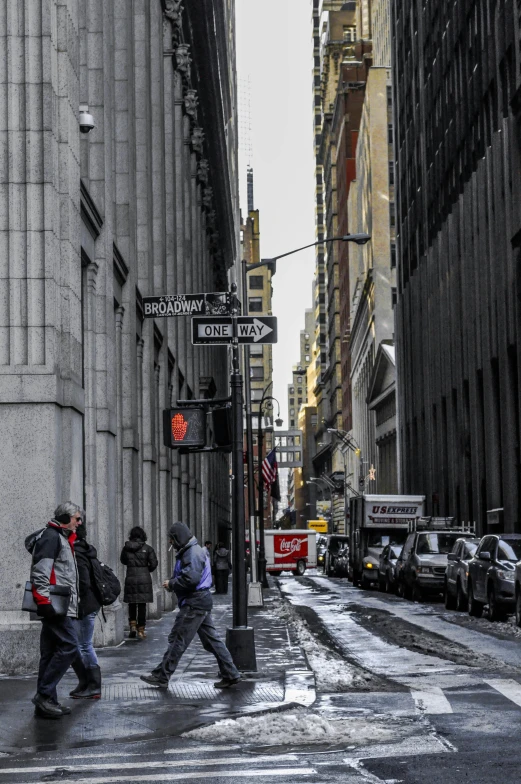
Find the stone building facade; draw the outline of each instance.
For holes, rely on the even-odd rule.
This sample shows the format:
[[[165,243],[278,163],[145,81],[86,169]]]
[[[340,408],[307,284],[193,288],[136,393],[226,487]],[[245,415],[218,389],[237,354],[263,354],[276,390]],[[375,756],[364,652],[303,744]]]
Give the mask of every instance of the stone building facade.
[[[161,563],[153,577],[155,600],[150,611],[157,616],[165,604],[161,583],[171,568],[167,551],[167,525],[178,518],[187,521],[198,536],[215,538],[229,529],[229,468],[227,455],[180,455],[163,447],[161,412],[180,398],[228,394],[226,348],[191,347],[188,319],[143,319],[143,295],[225,290],[240,247],[237,179],[234,20],[234,0],[191,0],[182,7],[180,0],[45,0],[4,4],[0,19],[0,139],[0,425],[4,446],[0,501],[0,524],[5,552],[0,613],[0,668],[22,669],[35,659],[38,624],[19,611],[22,588],[29,572],[29,557],[23,546],[24,536],[46,523],[58,502],[69,499],[86,508],[88,535],[103,559],[123,577],[118,555],[132,525],[143,525]],[[98,634],[98,643],[112,643],[122,639],[124,608],[117,602]],[[94,117],[95,129],[81,136],[78,121],[80,104]]]
[[[479,531],[521,531],[520,399],[521,341],[521,147],[519,131],[521,112],[520,2],[479,0],[433,3],[392,1],[393,66],[397,189],[397,235],[398,251],[397,354],[402,491],[426,494],[427,512],[476,521]]]

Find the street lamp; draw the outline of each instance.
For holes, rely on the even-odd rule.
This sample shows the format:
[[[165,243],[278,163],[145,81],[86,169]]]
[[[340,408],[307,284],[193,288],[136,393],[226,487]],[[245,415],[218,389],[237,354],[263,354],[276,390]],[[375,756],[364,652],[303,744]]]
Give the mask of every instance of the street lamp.
[[[371,239],[370,235],[362,233],[348,234],[337,237],[323,239],[268,259],[263,259],[259,262],[248,263],[246,259],[242,259],[242,294],[244,315],[248,313],[247,273],[264,266],[271,266],[275,268],[277,260],[309,248],[337,241],[346,242],[354,242],[359,245],[364,245]],[[250,539],[254,528],[255,501],[254,497],[253,474],[253,438],[251,416],[250,350],[249,345],[245,343],[244,347],[245,383],[245,399],[247,454],[247,461],[249,480],[248,497],[249,501]],[[251,578],[253,583],[258,575],[252,570]],[[264,553],[264,541],[262,536],[261,547]],[[266,584],[266,578],[264,573],[263,585]],[[259,475],[259,485],[261,481],[261,475]],[[261,557],[258,564],[261,565]]]
[[[278,400],[274,397],[266,394],[271,385],[271,381],[264,390],[258,409],[258,427],[257,438],[258,460],[258,509],[259,531],[260,542],[259,553],[259,574],[258,576],[263,588],[269,588],[266,572],[265,538],[264,533],[264,485],[262,469],[263,457],[263,441],[262,418],[262,410],[265,403],[270,400],[274,400],[277,404],[278,408],[278,416],[274,423],[280,428],[283,421],[280,417],[280,405]]]

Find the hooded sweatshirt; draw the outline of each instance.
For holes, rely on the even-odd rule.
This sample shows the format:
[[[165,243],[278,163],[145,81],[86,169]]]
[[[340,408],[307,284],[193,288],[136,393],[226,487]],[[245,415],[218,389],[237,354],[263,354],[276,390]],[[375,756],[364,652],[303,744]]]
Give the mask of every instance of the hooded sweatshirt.
[[[183,523],[177,522],[170,527],[169,534],[174,543],[176,554],[176,561],[172,577],[169,582],[169,589],[175,593],[180,607],[187,605],[196,610],[210,611],[212,607],[212,598],[209,590],[212,582],[210,559],[205,549],[200,546],[188,527]]]
[[[34,598],[37,605],[43,605],[50,604],[50,586],[54,585],[66,587],[70,587],[71,595],[67,616],[77,618],[78,608],[79,576],[74,551],[75,533],[63,527],[54,519],[47,523],[46,527],[28,536],[25,541],[25,547],[32,556],[31,574],[30,578]]]

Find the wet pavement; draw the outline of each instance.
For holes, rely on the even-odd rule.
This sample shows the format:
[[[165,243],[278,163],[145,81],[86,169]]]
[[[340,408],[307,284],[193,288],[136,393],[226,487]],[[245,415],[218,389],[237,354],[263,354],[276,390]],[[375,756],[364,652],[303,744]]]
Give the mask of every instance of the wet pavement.
[[[167,691],[156,689],[142,682],[139,676],[150,671],[161,659],[173,620],[173,613],[166,613],[161,620],[147,622],[147,640],[126,640],[115,648],[98,650],[103,677],[102,700],[70,700],[67,695],[77,682],[71,669],[59,685],[59,700],[72,707],[72,714],[56,722],[34,717],[34,709],[30,701],[35,692],[35,675],[0,679],[2,718],[0,725],[0,753],[14,754],[34,750],[65,748],[125,741],[175,736],[199,726],[229,717],[284,707],[289,702],[309,703],[311,694],[314,700],[313,678],[309,679],[309,668],[298,644],[291,636],[286,624],[271,612],[271,604],[279,598],[277,588],[266,592],[264,607],[250,610],[249,621],[255,630],[257,672],[245,674],[240,684],[228,690],[216,690],[212,684],[219,679],[215,657],[204,651],[197,637],[184,655]],[[231,622],[231,595],[214,596],[214,618],[223,638]]]

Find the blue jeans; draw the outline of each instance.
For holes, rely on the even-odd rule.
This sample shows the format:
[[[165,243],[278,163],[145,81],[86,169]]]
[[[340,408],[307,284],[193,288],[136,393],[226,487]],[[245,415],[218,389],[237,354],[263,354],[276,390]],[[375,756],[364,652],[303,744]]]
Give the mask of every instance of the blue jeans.
[[[99,611],[94,611],[83,618],[76,620],[79,648],[84,665],[88,668],[98,665],[98,660],[93,645],[93,637],[95,620]]]
[[[241,676],[234,664],[231,655],[219,635],[214,624],[211,612],[192,608],[188,605],[183,605],[177,614],[171,631],[168,638],[169,647],[165,653],[162,662],[152,672],[160,679],[167,682],[175,670],[182,655],[188,647],[197,633],[204,649],[214,655],[218,662],[220,672],[224,678],[233,679]]]
[[[77,627],[75,621],[67,616],[49,620],[43,619],[40,640],[40,660],[37,687],[37,692],[43,696],[57,702],[57,685],[78,654],[78,646]]]

